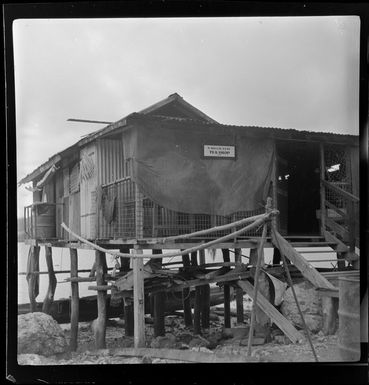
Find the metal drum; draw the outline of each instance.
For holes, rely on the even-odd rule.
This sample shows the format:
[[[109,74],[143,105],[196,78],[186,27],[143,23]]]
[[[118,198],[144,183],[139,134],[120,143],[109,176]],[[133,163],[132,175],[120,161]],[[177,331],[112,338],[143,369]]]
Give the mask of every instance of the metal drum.
[[[37,203],[33,205],[33,219],[34,237],[37,239],[47,239],[56,237],[55,214],[55,204],[49,203]]]
[[[338,334],[339,340],[339,348],[341,359],[344,361],[358,361],[360,358],[360,285],[359,278],[348,278],[340,277],[339,282],[339,308],[338,312],[339,318],[339,330]]]

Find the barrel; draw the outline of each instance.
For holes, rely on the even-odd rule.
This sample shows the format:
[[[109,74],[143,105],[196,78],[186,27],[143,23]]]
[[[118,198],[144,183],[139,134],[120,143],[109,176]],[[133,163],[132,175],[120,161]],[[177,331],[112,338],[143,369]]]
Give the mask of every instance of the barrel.
[[[356,361],[360,360],[360,287],[359,278],[349,277],[339,277],[339,308],[338,312],[339,318],[339,328],[338,335],[340,356],[343,361]]]
[[[34,237],[37,239],[48,239],[56,237],[56,229],[55,208],[55,204],[51,203],[38,203],[33,205],[33,221]]]

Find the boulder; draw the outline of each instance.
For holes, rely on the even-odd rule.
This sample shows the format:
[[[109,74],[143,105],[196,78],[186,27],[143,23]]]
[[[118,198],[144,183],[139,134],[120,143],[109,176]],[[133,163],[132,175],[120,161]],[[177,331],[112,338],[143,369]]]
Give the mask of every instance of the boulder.
[[[176,337],[172,334],[169,333],[164,336],[159,336],[155,338],[151,341],[150,347],[153,348],[166,348],[170,349],[177,348],[177,344]]]
[[[49,315],[39,312],[34,312],[21,315],[18,316],[18,354],[37,354],[47,356],[64,353],[68,350],[68,343],[63,331],[58,323]]]
[[[294,287],[299,304],[305,320],[306,325],[311,332],[316,333],[321,330],[323,323],[323,318],[321,300],[316,290],[309,282],[307,281],[294,285]],[[296,326],[303,329],[303,324],[295,302],[291,288],[288,288],[285,293],[283,302],[280,308],[282,314]]]

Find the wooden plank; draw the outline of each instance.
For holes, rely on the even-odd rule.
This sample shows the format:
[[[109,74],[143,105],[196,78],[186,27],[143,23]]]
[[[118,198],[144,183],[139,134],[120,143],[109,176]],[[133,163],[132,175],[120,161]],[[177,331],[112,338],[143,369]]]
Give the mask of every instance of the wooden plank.
[[[295,343],[304,339],[303,335],[293,326],[291,322],[284,317],[260,292],[257,298],[257,304],[272,320],[284,333],[291,341],[291,342]],[[237,283],[252,299],[254,295],[254,287],[250,282],[246,281],[238,281]]]
[[[49,283],[46,295],[43,304],[42,311],[47,314],[50,314],[51,306],[53,302],[57,282],[55,274],[53,267],[52,252],[52,248],[46,246],[45,249],[45,255],[47,267],[48,269]]]
[[[105,338],[106,334],[106,299],[107,295],[106,291],[98,291],[97,295],[98,315],[95,325],[94,329],[95,339],[95,343],[96,349],[104,349],[106,346],[106,342]],[[98,286],[102,286],[106,284],[104,276],[105,273],[104,268],[106,261],[105,253],[97,250],[95,253],[96,275],[96,282]]]
[[[158,292],[153,295],[154,301],[154,335],[155,337],[160,336],[164,336],[165,334],[165,306],[166,294],[163,292]]]
[[[133,277],[134,287],[133,285],[134,293],[134,347],[136,348],[145,347],[145,328],[144,317],[145,313],[144,308],[144,266],[142,258],[133,258]],[[135,254],[143,254],[143,249],[135,249]]]
[[[70,347],[71,351],[76,351],[78,344],[78,331],[79,309],[79,293],[78,282],[73,282],[72,280],[71,285],[71,314],[70,318],[71,326],[71,330]],[[70,249],[70,264],[71,268],[70,272],[71,278],[76,278],[78,275],[78,257],[76,249]]]
[[[349,250],[347,246],[341,241],[329,232],[325,230],[324,232],[324,236],[326,240],[327,241],[333,243],[331,244],[335,243],[335,245],[331,247],[338,253],[344,253],[348,251]]]
[[[324,180],[321,180],[321,181],[325,187],[330,189],[334,191],[338,194],[347,199],[353,202],[359,202],[360,200],[358,197],[338,187],[331,183]]]
[[[282,253],[298,268],[305,278],[309,280],[313,285],[315,287],[319,288],[334,289],[334,286],[327,281],[301,254],[297,251],[277,232],[273,230],[272,233],[273,243],[280,251]]]

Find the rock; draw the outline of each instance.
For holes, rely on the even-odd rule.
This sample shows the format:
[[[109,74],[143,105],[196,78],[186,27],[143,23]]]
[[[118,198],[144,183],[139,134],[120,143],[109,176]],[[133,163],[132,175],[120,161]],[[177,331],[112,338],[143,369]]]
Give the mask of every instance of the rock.
[[[173,334],[169,334],[169,333],[164,336],[159,336],[155,338],[151,341],[150,347],[153,348],[169,348],[169,349],[178,347],[177,346],[177,343],[176,338]]]
[[[315,289],[309,282],[307,281],[294,285],[294,287],[299,303],[302,312],[304,316],[305,322],[308,328],[311,332],[316,333],[321,330],[323,323],[321,299]],[[302,321],[295,302],[291,288],[288,288],[285,293],[283,302],[281,306],[281,310],[282,314],[298,327],[303,328]]]
[[[188,344],[190,348],[199,347],[203,347],[207,348],[210,344],[209,343],[206,339],[198,337],[194,337]]]
[[[142,359],[142,363],[152,363],[152,358],[149,356],[144,356]]]
[[[253,337],[252,344],[252,346],[263,345],[265,342],[265,338],[263,337]],[[243,338],[239,343],[240,346],[248,346],[248,338]]]
[[[42,356],[37,354],[19,354],[17,358],[18,364],[21,365],[44,365],[45,363],[45,357]]]
[[[188,345],[193,338],[193,335],[191,333],[185,332],[184,333],[178,334],[176,338],[178,342]]]
[[[222,338],[222,334],[221,332],[217,332],[213,334],[209,334],[211,335],[207,336],[207,339],[209,343],[208,349],[214,349],[220,342]]]
[[[44,356],[48,356],[56,354],[60,354],[66,352],[69,348],[67,340],[63,331],[58,323],[49,315],[39,312],[34,312],[21,315],[18,316],[18,354],[27,353],[31,353],[40,354]]]
[[[215,321],[213,322],[219,321],[220,318],[219,317],[217,314],[211,312],[209,315],[209,320],[211,321]]]

